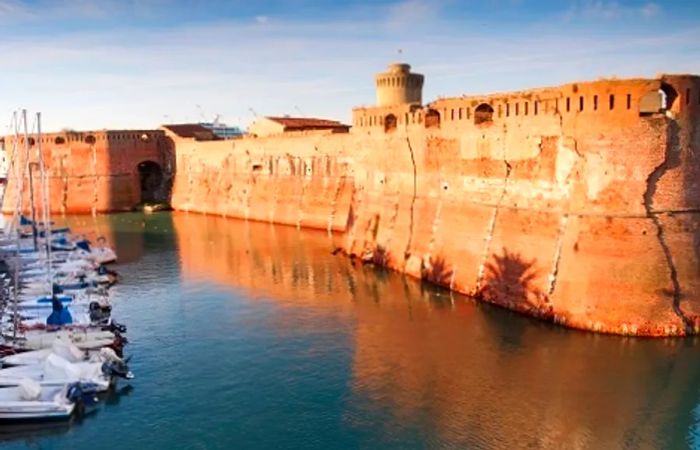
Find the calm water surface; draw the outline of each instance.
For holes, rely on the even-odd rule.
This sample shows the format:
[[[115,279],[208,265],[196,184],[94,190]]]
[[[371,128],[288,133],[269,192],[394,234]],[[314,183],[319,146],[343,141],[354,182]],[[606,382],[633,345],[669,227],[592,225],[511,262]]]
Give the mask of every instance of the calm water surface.
[[[352,265],[345,257],[330,255],[331,239],[324,233],[196,215],[162,213],[149,216],[134,214],[70,218],[71,225],[93,236],[104,235],[117,246],[123,283],[114,288],[115,318],[128,324],[133,369],[138,378],[118,391],[94,414],[67,425],[1,428],[0,445],[5,448],[116,449],[235,448],[239,449],[468,448],[651,448],[700,448],[700,343],[696,340],[646,340],[599,336],[559,329],[379,270]]]

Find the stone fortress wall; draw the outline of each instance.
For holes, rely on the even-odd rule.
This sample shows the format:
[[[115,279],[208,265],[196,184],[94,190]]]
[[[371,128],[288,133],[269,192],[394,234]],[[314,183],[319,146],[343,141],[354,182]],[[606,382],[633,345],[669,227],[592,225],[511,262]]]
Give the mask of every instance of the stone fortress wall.
[[[699,332],[700,318],[700,163],[694,154],[700,145],[697,128],[700,109],[700,78],[693,76],[662,76],[656,79],[604,80],[515,93],[439,99],[426,105],[385,99],[416,97],[378,94],[381,106],[354,109],[350,134],[300,133],[217,142],[177,141],[177,169],[172,202],[177,209],[322,229],[342,234],[346,253],[521,312],[581,329],[632,335],[673,335]]]
[[[395,65],[376,77],[378,106],[354,108],[351,132],[297,131],[261,138],[207,141],[179,137],[165,129],[151,143],[133,142],[135,150],[109,145],[102,151],[116,167],[90,173],[89,157],[67,163],[88,178],[75,178],[97,189],[99,200],[76,200],[76,211],[97,206],[98,211],[120,209],[136,204],[140,161],[145,158],[163,165],[174,209],[324,230],[341,237],[343,250],[349,255],[518,311],[575,328],[611,333],[652,336],[692,334],[700,332],[700,164],[699,158],[700,77],[685,75],[629,80],[603,80],[513,93],[439,99],[422,105],[423,76],[411,73],[408,65]],[[52,175],[62,160],[51,159]],[[70,202],[63,211],[73,212]],[[78,197],[92,198],[87,191]]]
[[[163,185],[154,188],[154,192],[145,194],[168,199],[167,185],[172,183],[167,174],[174,173],[174,145],[162,130],[98,130],[100,131],[78,132],[68,131],[44,134],[39,143],[37,135],[30,137],[27,144],[24,137],[4,136],[3,141],[4,150],[12,162],[7,175],[8,184],[4,194],[3,213],[12,213],[17,207],[16,181],[18,172],[24,174],[22,203],[24,211],[28,211],[30,202],[28,172],[26,163],[29,158],[33,178],[38,182],[40,175],[38,164],[40,149],[50,178],[50,204],[52,212],[64,214],[69,213],[92,213],[110,211],[129,211],[142,200],[142,181],[149,183],[148,177],[156,178],[151,184]],[[41,195],[38,189],[34,193],[34,204],[41,210]],[[153,173],[153,169],[163,172],[159,175]]]

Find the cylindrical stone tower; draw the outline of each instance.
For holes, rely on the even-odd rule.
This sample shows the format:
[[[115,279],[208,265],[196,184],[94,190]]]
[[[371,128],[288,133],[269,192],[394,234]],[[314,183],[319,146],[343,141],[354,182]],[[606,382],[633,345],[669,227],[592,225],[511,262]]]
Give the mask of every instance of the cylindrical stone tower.
[[[410,103],[422,104],[422,90],[424,79],[423,74],[411,73],[409,64],[397,63],[388,66],[387,72],[377,74],[375,78],[377,97],[377,106],[382,107]]]

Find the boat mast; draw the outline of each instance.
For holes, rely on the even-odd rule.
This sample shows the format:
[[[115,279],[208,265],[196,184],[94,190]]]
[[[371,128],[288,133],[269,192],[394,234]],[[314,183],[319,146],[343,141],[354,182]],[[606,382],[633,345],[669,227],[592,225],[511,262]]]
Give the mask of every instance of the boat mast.
[[[52,240],[51,231],[51,220],[49,186],[49,179],[45,164],[42,143],[41,120],[41,112],[36,112],[38,156],[39,166],[42,183],[42,213],[44,226],[43,227],[45,246],[45,250],[47,269],[47,277],[48,293],[50,297],[53,293],[51,256],[51,244]]]
[[[38,237],[36,221],[36,213],[34,199],[33,179],[30,160],[30,149],[28,128],[27,121],[27,113],[26,109],[22,109],[22,116],[24,128],[24,138],[25,146],[26,166],[29,177],[30,199],[30,204],[32,220],[32,229],[34,249],[38,251]]]
[[[19,300],[19,275],[21,270],[20,251],[21,241],[20,239],[21,231],[18,225],[15,231],[15,246],[13,276],[14,285],[13,288],[13,343],[16,343],[19,324],[18,304]],[[24,174],[21,170],[17,160],[15,162],[16,206],[15,215],[18,221],[21,215],[22,205],[22,197]],[[14,131],[13,158],[17,159],[19,152],[20,123],[16,111],[13,115]]]

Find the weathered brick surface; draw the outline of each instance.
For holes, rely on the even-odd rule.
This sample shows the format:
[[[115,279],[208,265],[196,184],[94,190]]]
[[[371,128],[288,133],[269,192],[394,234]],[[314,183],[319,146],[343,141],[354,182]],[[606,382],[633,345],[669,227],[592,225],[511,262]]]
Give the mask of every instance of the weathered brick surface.
[[[229,142],[176,141],[179,171],[172,200],[175,208],[323,229],[340,234],[345,252],[506,307],[577,328],[622,334],[667,335],[697,332],[700,309],[700,163],[697,159],[700,81],[697,77],[681,76],[647,80],[614,80],[572,84],[556,88],[474,98],[441,99],[426,106],[404,105],[355,109],[351,133],[344,135],[306,133]],[[640,98],[663,87],[672,86],[678,96],[667,111],[640,117]],[[494,107],[493,121],[483,125],[474,124],[474,109],[484,101]],[[432,108],[440,114],[439,126],[426,128],[425,117]],[[390,113],[398,119],[396,129],[385,130],[383,120]],[[231,183],[212,187],[212,177],[230,177]]]
[[[161,167],[165,177],[171,176],[175,168],[172,141],[160,130],[105,131],[89,132],[66,132],[45,134],[40,142],[34,141],[28,152],[30,163],[37,163],[40,146],[50,181],[51,211],[59,213],[85,213],[130,210],[141,201],[141,192],[138,165],[145,161],[153,161]],[[15,164],[8,174],[8,183],[2,207],[4,212],[12,212],[16,206],[18,179],[14,168],[20,168],[19,174],[24,174],[22,201],[26,211],[30,200],[26,167],[27,151],[23,136],[16,142],[14,136],[5,136],[4,145],[9,157]],[[37,189],[35,193],[35,204],[41,208],[40,194]],[[37,180],[40,172],[35,168],[32,173]]]
[[[663,76],[657,79],[605,80],[508,94],[440,99],[425,106],[406,104],[354,109],[351,133],[297,132],[268,137],[202,142],[163,134],[150,143],[97,142],[97,164],[91,165],[91,148],[80,143],[51,149],[53,207],[67,212],[129,208],[138,202],[138,163],[147,158],[173,167],[172,205],[175,209],[327,230],[336,235],[346,253],[512,309],[579,329],[652,336],[697,333],[700,328],[700,139],[700,78],[693,76]],[[663,88],[670,95],[667,111],[640,115],[642,98]],[[476,112],[485,103],[494,110],[490,121],[475,123]]]

